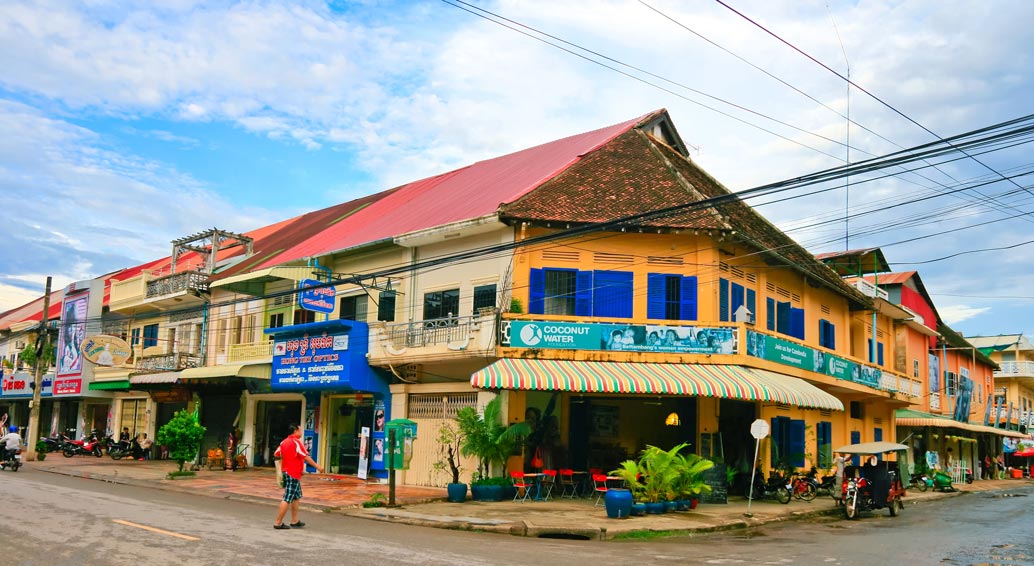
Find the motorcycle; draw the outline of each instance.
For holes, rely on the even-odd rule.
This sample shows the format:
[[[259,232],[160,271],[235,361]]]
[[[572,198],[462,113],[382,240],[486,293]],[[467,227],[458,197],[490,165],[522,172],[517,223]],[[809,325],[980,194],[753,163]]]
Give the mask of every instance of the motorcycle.
[[[131,443],[126,441],[116,441],[110,436],[105,439],[105,444],[107,447],[107,452],[110,457],[115,460],[119,460],[124,457],[131,456],[132,452]]]
[[[64,438],[58,435],[43,437],[40,438],[44,446],[42,452],[59,452],[62,450],[63,446],[67,439]]]
[[[951,475],[941,470],[934,470],[932,477],[932,486],[935,490],[939,490],[943,492],[953,492],[957,490],[953,485]]]
[[[101,444],[103,443],[97,437],[96,432],[93,432],[88,439],[76,440],[70,440],[65,443],[62,448],[62,452],[65,457],[70,458],[76,455],[92,455],[99,458],[103,455]]]
[[[21,449],[10,450],[2,449],[3,453],[2,461],[0,461],[0,470],[10,469],[16,473],[22,464]]]
[[[817,494],[822,495],[828,495],[835,498],[840,490],[836,483],[836,475],[821,475],[821,481],[818,481],[816,489]],[[817,476],[817,470],[813,469],[813,473]],[[812,476],[813,480],[816,476]]]
[[[912,473],[910,479],[910,485],[922,492],[924,492],[928,489],[933,486],[933,481],[926,472],[922,473]]]
[[[785,478],[779,474],[773,473],[766,482],[760,475],[754,475],[753,488],[748,490],[747,495],[748,499],[754,500],[761,499],[775,499],[783,504],[788,504],[792,496],[792,490],[791,483]]]

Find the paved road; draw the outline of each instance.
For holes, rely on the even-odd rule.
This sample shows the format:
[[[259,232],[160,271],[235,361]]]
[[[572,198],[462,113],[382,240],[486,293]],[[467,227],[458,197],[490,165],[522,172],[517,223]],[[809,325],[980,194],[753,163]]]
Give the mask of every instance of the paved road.
[[[90,565],[153,564],[309,564],[326,563],[523,565],[534,563],[606,564],[631,560],[647,564],[910,564],[1034,564],[1034,545],[1029,541],[1029,521],[1025,514],[1033,488],[1016,489],[1011,496],[977,494],[907,507],[904,515],[893,520],[881,514],[853,522],[834,520],[780,524],[745,533],[637,541],[606,542],[531,539],[484,533],[450,531],[368,521],[329,513],[305,513],[306,529],[277,532],[271,528],[275,508],[268,505],[195,496],[30,471],[0,473],[5,518],[0,536],[6,564],[53,566],[57,563]]]

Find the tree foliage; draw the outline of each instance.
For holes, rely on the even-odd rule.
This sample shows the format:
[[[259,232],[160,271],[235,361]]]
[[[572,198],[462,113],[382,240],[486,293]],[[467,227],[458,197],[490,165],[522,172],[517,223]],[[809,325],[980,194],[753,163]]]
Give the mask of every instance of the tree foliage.
[[[35,368],[37,360],[35,345],[31,343],[20,352],[19,357],[27,366]],[[51,367],[55,364],[55,348],[52,342],[47,341],[43,351],[42,359],[44,363],[44,369]]]
[[[465,456],[472,456],[478,459],[478,478],[487,478],[493,464],[503,465],[508,457],[516,453],[523,440],[530,432],[530,426],[523,422],[505,425],[502,413],[502,397],[496,397],[486,405],[483,416],[473,407],[465,407],[458,412],[457,419],[462,436],[461,453]]]
[[[176,460],[179,465],[179,471],[183,471],[185,462],[194,458],[197,454],[206,429],[197,420],[194,414],[184,409],[176,413],[172,419],[158,430],[156,441],[168,448],[170,458]]]

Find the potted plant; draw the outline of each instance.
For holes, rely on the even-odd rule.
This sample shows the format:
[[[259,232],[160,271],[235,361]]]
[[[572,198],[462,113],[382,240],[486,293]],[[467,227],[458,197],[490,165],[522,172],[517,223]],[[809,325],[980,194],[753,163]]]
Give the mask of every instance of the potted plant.
[[[491,493],[490,497],[501,499],[504,486],[510,483],[506,477],[492,477],[490,473],[493,467],[500,468],[505,464],[507,458],[516,453],[523,439],[530,431],[530,426],[524,422],[515,423],[508,426],[503,423],[501,408],[503,398],[497,397],[486,405],[483,414],[479,414],[474,407],[466,407],[460,410],[457,415],[458,431],[462,438],[460,442],[460,452],[463,456],[476,457],[478,464],[471,486],[472,493],[477,500],[483,488],[487,488]]]
[[[458,426],[450,422],[446,422],[440,426],[438,433],[439,459],[432,466],[438,472],[449,471],[451,482],[447,484],[448,501],[452,502],[461,503],[466,500],[467,484],[459,482],[461,469],[458,462],[460,447],[463,438],[459,431]]]
[[[640,468],[643,475],[643,493],[648,513],[660,513],[665,511],[665,502],[673,499],[674,493],[671,489],[677,475],[677,470],[673,464],[675,456],[689,444],[682,443],[666,451],[655,446],[649,445],[642,451],[640,458]]]
[[[42,439],[36,441],[35,448],[36,456],[38,461],[44,461],[46,458],[48,446]]]
[[[675,467],[678,471],[678,475],[674,483],[682,510],[695,508],[699,500],[700,494],[710,492],[711,488],[703,479],[704,472],[714,467],[714,462],[694,454],[686,456],[676,454],[675,459]]]

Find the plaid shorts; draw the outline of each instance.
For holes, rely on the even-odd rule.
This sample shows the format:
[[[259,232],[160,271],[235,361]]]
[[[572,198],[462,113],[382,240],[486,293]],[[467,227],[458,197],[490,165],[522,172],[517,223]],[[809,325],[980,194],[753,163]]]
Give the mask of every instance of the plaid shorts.
[[[290,503],[296,500],[301,499],[302,495],[300,480],[294,478],[285,472],[283,472],[284,486],[284,492],[283,501]]]

